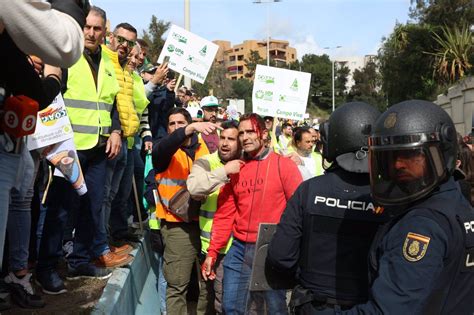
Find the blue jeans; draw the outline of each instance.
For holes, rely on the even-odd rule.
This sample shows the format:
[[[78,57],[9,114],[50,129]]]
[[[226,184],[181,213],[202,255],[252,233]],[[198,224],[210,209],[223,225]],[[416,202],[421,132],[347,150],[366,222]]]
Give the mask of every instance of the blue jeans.
[[[120,234],[126,233],[128,230],[128,218],[130,215],[129,203],[128,203],[132,189],[132,181],[134,174],[134,155],[132,149],[128,149],[127,152],[126,163],[117,193],[114,198],[112,202],[110,220],[109,219],[110,229],[110,236],[120,238]]]
[[[275,290],[260,292],[249,292],[249,285],[255,249],[255,243],[247,243],[234,239],[231,247],[226,256],[224,261],[223,300],[223,307],[224,313],[228,315],[239,314],[246,314],[253,310],[259,315],[266,308],[268,314],[288,314],[286,302],[285,290]]]
[[[92,251],[94,238],[96,243],[101,244],[108,250],[104,220],[104,214],[102,210],[106,164],[105,147],[81,151],[77,151],[88,190],[83,196],[79,196],[70,183],[63,178],[55,177],[51,184],[46,203],[47,208],[40,245],[37,268],[38,272],[46,272],[55,268],[59,259],[62,255],[62,245],[63,235],[69,212],[76,206],[79,214],[75,229],[74,246],[73,251],[68,258],[69,265],[74,268],[80,265],[88,263],[95,256]]]
[[[17,172],[20,162],[20,155],[0,152],[0,221],[0,258],[3,258],[4,245],[5,241],[5,233],[7,224],[8,212],[10,200],[10,193],[15,184],[16,180]],[[0,272],[2,268],[2,263],[3,259],[0,259]]]
[[[111,213],[112,202],[117,194],[123,175],[125,169],[127,165],[127,141],[125,138],[122,142],[122,146],[120,154],[115,158],[111,160],[107,160],[107,165],[106,169],[104,193],[103,202],[103,210],[105,215],[104,224],[110,235],[109,225]]]
[[[39,164],[39,155],[32,153],[34,164],[34,173],[32,182],[30,183],[25,195],[21,196],[19,192],[15,190],[12,190],[11,195],[11,201],[9,207],[7,231],[8,229],[9,249],[9,269],[13,271],[23,270],[28,268],[29,247],[31,228],[31,204],[34,193],[34,179],[36,176]]]

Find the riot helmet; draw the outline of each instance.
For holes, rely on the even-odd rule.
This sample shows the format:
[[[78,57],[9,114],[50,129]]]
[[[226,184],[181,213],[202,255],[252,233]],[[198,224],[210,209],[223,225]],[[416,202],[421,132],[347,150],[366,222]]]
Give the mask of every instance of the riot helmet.
[[[417,100],[409,100],[394,105],[381,115],[377,121],[369,141],[369,152],[371,189],[374,200],[383,205],[403,205],[425,197],[441,183],[447,180],[453,172],[455,168],[457,149],[456,131],[453,122],[446,112],[436,104],[427,101]]]
[[[372,126],[380,115],[380,113],[375,107],[363,102],[351,102],[338,107],[331,115],[329,120],[320,125],[321,140],[323,143],[323,156],[327,161],[332,162],[336,161],[339,166],[347,171],[357,173],[368,173],[368,139]]]

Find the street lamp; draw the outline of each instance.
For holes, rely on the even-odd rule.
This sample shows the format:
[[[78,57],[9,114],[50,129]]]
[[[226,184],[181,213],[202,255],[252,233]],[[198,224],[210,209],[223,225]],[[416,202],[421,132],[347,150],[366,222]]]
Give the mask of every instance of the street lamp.
[[[335,110],[335,62],[334,58],[331,58],[332,66],[332,112],[336,111]],[[343,46],[337,46],[335,47],[326,47],[322,49],[331,50],[340,48]]]
[[[184,0],[184,17],[185,29],[188,31],[190,31],[190,0]],[[184,85],[189,88],[191,88],[191,80],[189,77],[185,76],[184,79]]]
[[[269,8],[269,4],[275,2],[280,2],[283,0],[270,0],[264,1],[260,0],[256,0],[252,2],[258,4],[263,4],[263,3],[267,4],[267,66],[271,65],[270,64],[270,23]]]

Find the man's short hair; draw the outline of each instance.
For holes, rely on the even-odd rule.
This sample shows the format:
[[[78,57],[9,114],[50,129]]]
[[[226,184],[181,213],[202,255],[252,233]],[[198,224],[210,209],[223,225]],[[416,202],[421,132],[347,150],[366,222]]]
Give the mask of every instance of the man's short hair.
[[[248,120],[252,121],[251,122],[252,126],[257,133],[260,138],[262,134],[262,133],[267,130],[266,128],[264,119],[260,116],[254,113],[249,113],[242,115],[240,118],[240,122]]]
[[[105,27],[105,25],[107,20],[106,12],[102,9],[99,7],[95,6],[91,6],[89,13],[90,14],[92,13],[97,15],[101,17],[103,19],[103,23]]]
[[[238,129],[238,122],[235,120],[226,120],[228,121],[224,121],[221,125],[221,128],[224,130],[234,128],[234,129]]]
[[[282,124],[282,129],[284,129],[288,127],[292,127],[293,126],[289,123],[286,122]]]
[[[192,123],[192,118],[190,114],[185,108],[179,107],[174,107],[170,109],[167,114],[167,125],[169,121],[169,117],[172,115],[178,114],[182,114],[189,125],[190,124]]]
[[[302,139],[302,135],[305,133],[310,133],[310,127],[304,126],[302,127],[300,127],[296,128],[295,132],[293,138],[294,136],[294,143],[300,142]]]
[[[149,48],[149,46],[147,42],[145,40],[141,39],[137,39],[136,41],[141,48]]]
[[[114,34],[119,28],[122,28],[129,31],[134,33],[137,34],[137,30],[130,24],[125,22],[117,25],[114,30]]]

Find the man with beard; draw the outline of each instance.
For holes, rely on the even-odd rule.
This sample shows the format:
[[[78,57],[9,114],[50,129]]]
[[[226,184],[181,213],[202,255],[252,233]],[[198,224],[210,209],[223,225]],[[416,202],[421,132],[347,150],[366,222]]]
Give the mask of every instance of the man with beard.
[[[369,256],[370,283],[369,300],[364,304],[357,305],[343,314],[472,314],[474,310],[474,215],[471,205],[462,195],[453,177],[457,156],[457,143],[455,125],[445,110],[433,103],[420,100],[410,100],[393,105],[379,117],[374,126],[369,142],[369,165],[371,185],[371,194],[375,202],[382,205],[391,216],[391,220],[379,230],[374,239]]]
[[[218,100],[215,96],[206,96],[201,100],[200,105],[203,111],[203,120],[206,122],[216,123],[218,110],[219,107]],[[219,136],[217,132],[207,135],[201,135],[207,146],[210,152],[213,153],[217,151],[219,140]]]
[[[323,174],[322,159],[322,155],[313,151],[313,146],[315,141],[310,131],[310,127],[301,127],[296,129],[293,139],[292,144],[288,148],[288,157],[294,161],[297,165],[304,180]]]
[[[224,268],[225,279],[224,284],[223,309],[226,314],[240,314],[247,313],[250,306],[258,313],[263,313],[266,309],[269,314],[279,314],[287,308],[284,290],[274,290],[262,292],[249,292],[249,285],[253,259],[256,248],[257,231],[260,223],[278,223],[281,215],[287,203],[302,180],[295,164],[290,160],[275,153],[266,146],[268,134],[263,118],[255,114],[245,114],[240,118],[239,127],[239,140],[243,148],[245,164],[241,168],[239,173],[230,175],[229,183],[224,186],[220,193],[222,202],[215,213],[208,253],[202,269],[203,278],[210,276],[221,249],[225,248],[232,233],[234,239],[225,259]]]
[[[138,130],[139,124],[139,118],[135,108],[133,99],[134,87],[133,78],[127,66],[128,57],[131,51],[136,44],[137,32],[133,26],[127,23],[120,23],[115,27],[114,31],[109,34],[109,42],[107,46],[102,45],[103,50],[113,62],[114,69],[120,88],[116,100],[121,126],[122,146],[120,154],[114,159],[108,161],[105,179],[105,185],[104,202],[103,206],[105,217],[104,225],[108,226],[111,213],[117,214],[121,217],[125,217],[126,208],[121,206],[122,200],[119,199],[114,201],[115,197],[118,193],[122,180],[123,175],[127,168],[128,150],[128,137],[133,137]],[[138,237],[128,231],[119,235],[114,235],[114,241],[139,241]],[[129,180],[121,186],[131,186],[131,180]],[[116,242],[115,244],[123,245],[123,242]]]
[[[241,146],[238,139],[238,123],[235,121],[226,121],[221,126],[223,130],[220,133],[218,147],[218,151],[196,160],[187,181],[188,191],[196,198],[204,199],[201,207],[199,219],[200,227],[201,251],[201,263],[206,256],[210,240],[210,236],[214,215],[217,209],[219,193],[220,188],[229,181],[228,176],[239,173],[241,166],[245,163],[240,159],[241,151]],[[223,262],[225,255],[231,244],[230,239],[226,247],[221,250],[218,256],[215,266],[216,272],[208,277],[203,278],[207,282],[202,282],[200,296],[197,309],[198,313],[213,313],[214,308],[218,314],[222,314],[222,296]],[[215,297],[215,303],[213,303]]]

